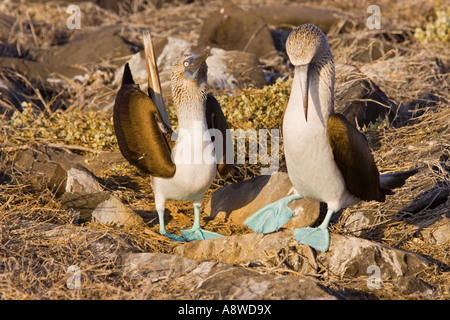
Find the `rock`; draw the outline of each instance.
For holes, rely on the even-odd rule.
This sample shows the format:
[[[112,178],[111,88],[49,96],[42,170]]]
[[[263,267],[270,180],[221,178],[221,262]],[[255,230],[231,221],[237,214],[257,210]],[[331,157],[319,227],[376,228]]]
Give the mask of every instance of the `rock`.
[[[82,192],[91,193],[100,192],[104,189],[100,184],[97,177],[96,177],[89,171],[85,168],[80,165],[76,165],[75,167],[70,168],[67,172],[67,178],[65,190],[67,192]]]
[[[16,158],[14,165],[16,169],[22,172],[27,172],[35,176],[38,184],[42,184],[54,191],[57,195],[61,195],[65,191],[75,191],[86,192],[87,187],[89,192],[102,190],[97,177],[84,166],[86,158],[82,156],[67,153],[59,149],[45,146],[40,146],[35,149],[26,149],[20,152]]]
[[[368,212],[364,211],[362,212],[361,211],[350,214],[343,224],[345,231],[350,233],[355,236],[361,236],[374,225],[376,220],[376,216],[372,212]]]
[[[242,89],[248,87],[261,88],[267,84],[265,78],[264,73],[257,57],[257,56],[251,53],[240,51],[227,51],[217,48],[213,48],[210,55],[206,61],[208,65],[208,85],[210,90],[223,90]]]
[[[216,190],[205,207],[204,212],[214,218],[216,217],[229,219],[235,223],[239,224],[243,224],[248,217],[264,206],[292,193],[293,189],[287,173],[277,172],[270,176],[264,175],[228,185]],[[303,199],[293,201],[289,206],[294,212],[294,217],[284,227],[291,229],[313,225],[319,216],[320,210],[320,203],[312,199]]]
[[[249,52],[254,54],[260,58],[276,53],[276,49],[269,29],[265,21],[258,16],[242,9],[229,2],[225,2],[223,6],[218,11],[211,14],[203,23],[198,43],[203,46],[218,47],[228,51],[233,50]]]
[[[127,42],[120,36],[121,32],[122,26],[113,25],[114,26],[84,27],[82,33],[77,33],[70,39],[68,43],[36,54],[35,59],[39,62],[50,65],[61,66],[71,66],[93,64],[97,64],[104,60],[108,60],[112,65],[120,66],[124,64],[127,58],[138,51],[138,47],[129,42]]]
[[[232,264],[245,264],[272,267],[276,267],[281,265],[283,260],[292,268],[296,271],[305,274],[315,274],[317,267],[311,249],[307,246],[297,244],[290,230],[265,235],[253,233],[226,237],[208,240],[188,242],[175,248],[175,254],[197,261],[205,261],[212,260]]]
[[[43,82],[45,86],[55,83],[62,83],[64,78],[68,78],[71,79],[77,77],[85,77],[86,71],[76,66],[62,65],[58,65],[52,62],[49,57],[49,61],[39,62],[10,57],[3,57],[0,60],[0,67],[10,68],[20,73],[34,83],[38,83]]]
[[[349,84],[345,87],[341,88],[336,94],[336,112],[342,113],[353,125],[361,127],[370,123],[375,123],[379,118],[383,118],[390,113],[394,105],[379,87],[375,83],[370,80],[360,79],[352,81],[351,76],[344,82]]]
[[[143,253],[126,253],[121,256],[121,261],[124,272],[135,273],[140,272],[144,272],[145,275],[149,277],[156,278],[169,274],[173,277],[177,277],[190,272],[198,266],[198,263],[193,260],[174,255],[161,253],[151,253],[145,252]]]
[[[92,220],[103,224],[116,226],[123,227],[147,227],[142,217],[138,215],[130,208],[124,204],[117,198],[112,195],[104,201],[98,204],[92,213]]]
[[[208,65],[208,82],[209,90],[230,90],[249,87],[260,88],[267,84],[262,68],[256,55],[247,52],[239,51],[227,51],[217,48],[212,48],[209,56],[206,61]],[[174,63],[183,53],[190,53],[193,51],[191,43],[181,39],[169,37],[168,42],[157,59],[158,68],[163,95],[171,97],[171,70]],[[148,74],[143,50],[132,56],[128,61],[135,82],[145,93],[148,89]],[[119,86],[122,80],[124,67],[123,66],[116,71],[115,76],[114,85]]]
[[[329,272],[341,278],[351,279],[361,276],[368,276],[371,265],[380,269],[381,281],[389,280],[412,275],[416,275],[423,271],[431,265],[429,261],[414,253],[392,248],[388,246],[363,239],[335,234],[331,234],[329,251],[318,253],[317,259]]]
[[[301,24],[310,23],[314,24],[324,31],[326,33],[330,31],[332,27],[336,26],[344,21],[348,22],[341,28],[345,29],[353,24],[349,22],[350,18],[347,14],[331,9],[311,6],[307,5],[287,4],[272,4],[270,5],[265,5],[259,6],[251,10],[250,13],[258,16],[265,20],[268,23],[274,25],[288,25],[297,26]]]
[[[422,226],[426,223],[419,224],[419,233],[422,237],[424,239],[429,243],[436,245],[443,246],[450,246],[450,224],[448,216],[442,214],[441,218],[436,221],[430,225]]]
[[[417,296],[421,298],[431,298],[433,295],[433,286],[422,280],[414,276],[406,276],[408,277],[401,278],[393,282],[395,290],[400,294],[405,295],[413,295]]]
[[[261,300],[272,299],[283,300],[287,299],[298,300],[331,300],[344,299],[339,294],[328,289],[313,280],[292,276],[279,276],[263,274],[255,271],[239,267],[234,267],[224,266],[220,264],[214,265],[208,264],[205,266],[212,267],[208,273],[191,293],[196,299],[203,299],[209,297],[213,299],[252,300]],[[198,268],[204,268],[203,264]],[[192,273],[198,270],[196,269]]]
[[[69,209],[76,213],[75,223],[82,223],[92,221],[107,225],[121,227],[146,227],[145,221],[130,208],[124,204],[117,198],[108,192],[97,192],[93,193],[81,192],[65,192],[61,198],[61,202],[65,208]]]
[[[313,280],[289,275],[285,276],[277,276],[269,274],[265,274],[252,270],[246,268],[213,262],[202,262],[194,270],[181,277],[174,279],[173,283],[169,285],[169,289],[184,293],[188,297],[194,299],[202,299],[251,300],[274,299],[280,300],[284,299],[305,300],[329,300],[344,299],[338,293],[324,287]]]

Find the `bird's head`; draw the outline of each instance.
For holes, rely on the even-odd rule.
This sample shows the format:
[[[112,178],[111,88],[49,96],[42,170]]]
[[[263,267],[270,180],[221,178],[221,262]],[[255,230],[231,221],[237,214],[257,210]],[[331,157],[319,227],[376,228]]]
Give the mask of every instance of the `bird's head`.
[[[184,54],[174,63],[171,76],[173,97],[178,104],[191,99],[196,98],[202,99],[206,98],[207,88],[207,74],[208,68],[206,62],[206,60],[209,55],[209,51],[208,49],[199,54],[194,55],[192,54]]]
[[[312,24],[303,24],[292,30],[286,42],[286,47],[287,53],[291,62],[295,68],[295,76],[299,79],[303,100],[303,104],[305,115],[305,119],[307,119],[308,109],[308,101],[309,81],[311,66],[321,60],[325,56],[331,56],[331,52],[329,46],[326,36],[320,28]]]

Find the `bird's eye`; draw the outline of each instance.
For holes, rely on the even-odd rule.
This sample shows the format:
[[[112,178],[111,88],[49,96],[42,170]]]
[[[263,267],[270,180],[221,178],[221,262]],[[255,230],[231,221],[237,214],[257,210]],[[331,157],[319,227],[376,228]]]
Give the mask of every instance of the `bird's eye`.
[[[189,65],[189,62],[186,61],[182,64],[186,67]]]

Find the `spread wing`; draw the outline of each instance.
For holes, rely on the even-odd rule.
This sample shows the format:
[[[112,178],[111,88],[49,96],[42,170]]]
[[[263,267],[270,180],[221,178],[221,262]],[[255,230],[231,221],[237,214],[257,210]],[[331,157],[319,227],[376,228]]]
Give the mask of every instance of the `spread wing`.
[[[170,177],[174,175],[176,167],[171,158],[171,148],[169,144],[171,135],[171,129],[166,126],[155,104],[147,95],[140,90],[138,86],[134,84],[128,62],[125,66],[122,84],[115,101],[113,118],[115,131],[119,147],[122,154],[129,162],[139,168],[144,172],[157,177]]]
[[[380,182],[379,173],[375,163],[366,139],[364,135],[360,132],[342,115],[336,113],[329,118],[327,126],[329,141],[334,157],[334,159],[344,178],[347,189],[351,194],[365,201],[373,200],[384,201],[384,196],[380,189]]]
[[[229,127],[220,105],[213,95],[208,94],[206,104],[206,116],[207,124],[209,129],[217,129],[217,133],[212,132],[214,137],[213,140],[216,156],[216,160],[218,164],[218,173],[223,176],[229,173],[233,167],[234,156],[233,152],[234,152],[233,142],[229,131]],[[227,155],[230,160],[227,162]],[[221,139],[219,136],[220,133]]]

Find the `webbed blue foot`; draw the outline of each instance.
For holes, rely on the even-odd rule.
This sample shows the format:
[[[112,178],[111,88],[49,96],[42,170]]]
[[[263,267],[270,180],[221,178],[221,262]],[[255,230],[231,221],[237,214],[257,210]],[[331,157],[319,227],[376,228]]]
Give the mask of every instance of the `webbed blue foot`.
[[[201,229],[202,228],[191,228],[193,229],[182,230],[181,232],[183,236],[187,241],[202,240],[213,239],[221,237],[223,237],[223,235],[213,232]]]
[[[300,228],[293,230],[293,234],[298,243],[302,244],[306,244],[318,250],[323,251],[327,251],[329,247],[330,241],[330,237],[328,229],[328,225],[331,217],[334,211],[328,210],[325,219],[319,227],[315,228],[308,227],[304,228]]]
[[[194,206],[194,223],[192,228],[190,229],[182,230],[181,232],[183,236],[187,241],[202,240],[213,239],[221,237],[223,237],[223,235],[213,232],[201,229],[200,224],[200,207],[198,206]]]
[[[288,196],[269,204],[260,209],[246,220],[245,224],[255,232],[258,233],[270,233],[276,231],[280,228],[292,218],[294,214],[293,210],[288,207],[291,202],[298,199],[302,199],[302,197],[298,195],[294,194],[295,195]]]
[[[164,210],[160,210],[159,212],[158,210],[159,226],[159,230],[161,234],[162,235],[167,237],[173,241],[186,241],[184,238],[177,235],[168,233],[165,228],[164,217]]]

